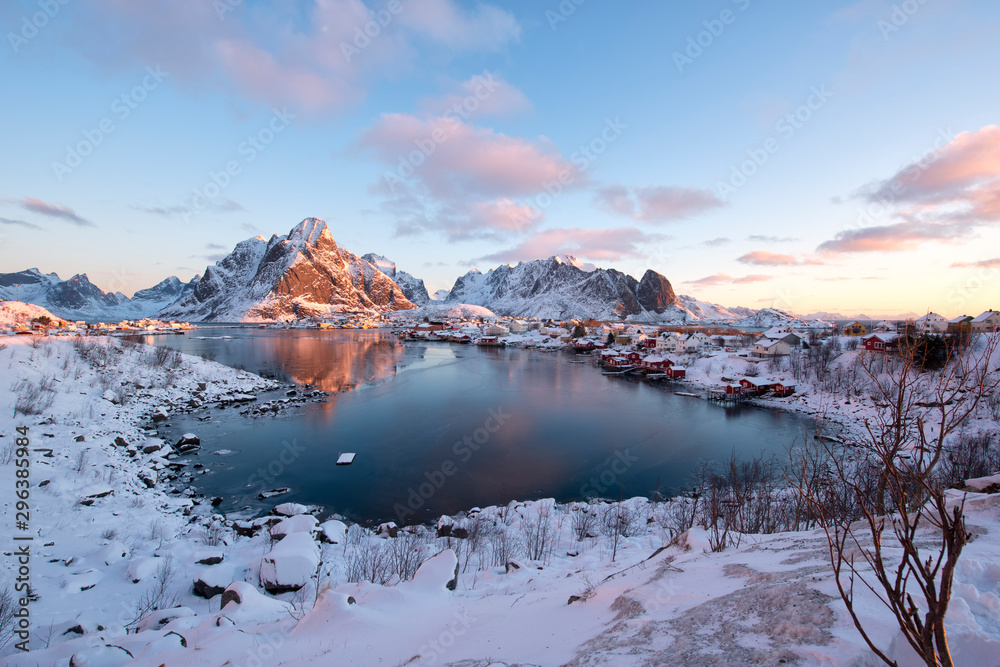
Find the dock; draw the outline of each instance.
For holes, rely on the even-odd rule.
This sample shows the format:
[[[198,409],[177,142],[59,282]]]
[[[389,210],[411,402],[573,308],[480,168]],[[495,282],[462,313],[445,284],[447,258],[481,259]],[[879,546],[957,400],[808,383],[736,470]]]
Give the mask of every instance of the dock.
[[[352,464],[356,456],[356,453],[341,453],[337,460],[336,465],[348,465]]]

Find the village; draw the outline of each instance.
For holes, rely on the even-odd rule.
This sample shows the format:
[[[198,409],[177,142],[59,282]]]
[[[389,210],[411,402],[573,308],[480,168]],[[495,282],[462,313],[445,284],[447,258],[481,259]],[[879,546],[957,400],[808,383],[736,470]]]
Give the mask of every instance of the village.
[[[800,355],[806,350],[832,342],[840,348],[874,354],[898,354],[906,341],[921,337],[967,336],[1000,331],[1000,312],[990,309],[975,317],[965,316],[949,319],[932,312],[915,320],[869,323],[853,322],[841,327],[826,323],[812,323],[809,328],[786,324],[755,332],[719,327],[669,327],[608,322],[571,320],[562,322],[497,318],[487,322],[463,319],[410,322],[401,328],[396,321],[396,332],[403,341],[440,342],[470,344],[485,347],[517,347],[542,350],[562,350],[588,356],[609,376],[631,376],[650,381],[689,381],[687,365],[699,359],[723,358],[745,361],[743,377],[699,378],[693,382],[705,386],[704,398],[724,404],[734,404],[761,397],[785,398],[796,393],[797,385],[789,372],[794,364],[783,360]],[[765,368],[782,376],[777,378],[761,377],[762,361]]]

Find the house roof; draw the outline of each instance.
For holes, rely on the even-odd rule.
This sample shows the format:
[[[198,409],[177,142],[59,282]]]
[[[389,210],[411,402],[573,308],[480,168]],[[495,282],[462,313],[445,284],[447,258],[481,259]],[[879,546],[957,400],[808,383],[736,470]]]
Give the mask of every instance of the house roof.
[[[963,315],[949,320],[949,324],[960,324],[972,320],[972,317],[967,315]]]
[[[647,363],[659,363],[664,362],[669,360],[664,357],[657,355],[649,355],[641,359]]]
[[[781,339],[764,339],[757,342],[757,345],[766,348],[772,347],[777,344],[785,342]]]
[[[997,315],[999,311],[988,310],[971,320],[976,323],[979,323],[987,321],[990,318]]]
[[[740,381],[744,380],[751,384],[755,386],[768,386],[773,385],[776,383],[772,380],[764,378],[750,377],[745,377]]]
[[[890,343],[896,341],[899,337],[899,335],[895,333],[883,332],[885,333],[876,333],[871,335],[864,338],[865,341],[875,338],[879,340],[884,343]]]
[[[936,313],[931,312],[921,317],[916,319],[915,322],[928,321],[943,321],[944,317]]]

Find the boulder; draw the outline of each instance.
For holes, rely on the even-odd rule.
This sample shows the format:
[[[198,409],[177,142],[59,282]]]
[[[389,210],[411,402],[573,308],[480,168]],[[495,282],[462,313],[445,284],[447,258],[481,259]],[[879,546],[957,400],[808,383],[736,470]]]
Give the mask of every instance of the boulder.
[[[302,514],[282,519],[270,528],[270,534],[273,539],[280,540],[293,533],[305,533],[310,534],[317,529],[318,521],[314,516],[306,514]]]
[[[309,533],[291,533],[276,544],[268,555],[262,558],[260,566],[260,578],[262,586],[270,593],[275,594],[299,590],[315,575],[320,559],[319,548]]]

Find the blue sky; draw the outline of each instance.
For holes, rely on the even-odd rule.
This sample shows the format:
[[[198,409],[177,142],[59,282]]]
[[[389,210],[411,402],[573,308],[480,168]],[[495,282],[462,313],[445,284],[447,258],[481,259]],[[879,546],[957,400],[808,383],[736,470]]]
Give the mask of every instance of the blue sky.
[[[1000,307],[1000,131],[997,127],[1000,8],[995,3],[930,0],[768,4],[755,0],[615,5],[595,0],[490,4],[443,0],[280,2],[200,1],[38,0],[5,4],[0,15],[6,36],[0,68],[5,87],[0,182],[0,272],[36,267],[66,276],[85,271],[101,288],[131,293],[173,274],[187,280],[248,236],[283,234],[308,215],[327,220],[338,243],[356,253],[379,252],[436,288],[447,288],[464,271],[566,252],[640,276],[647,267],[667,275],[678,292],[726,305],[884,314],[935,311],[953,315]],[[374,36],[367,42],[355,38],[366,26]]]

